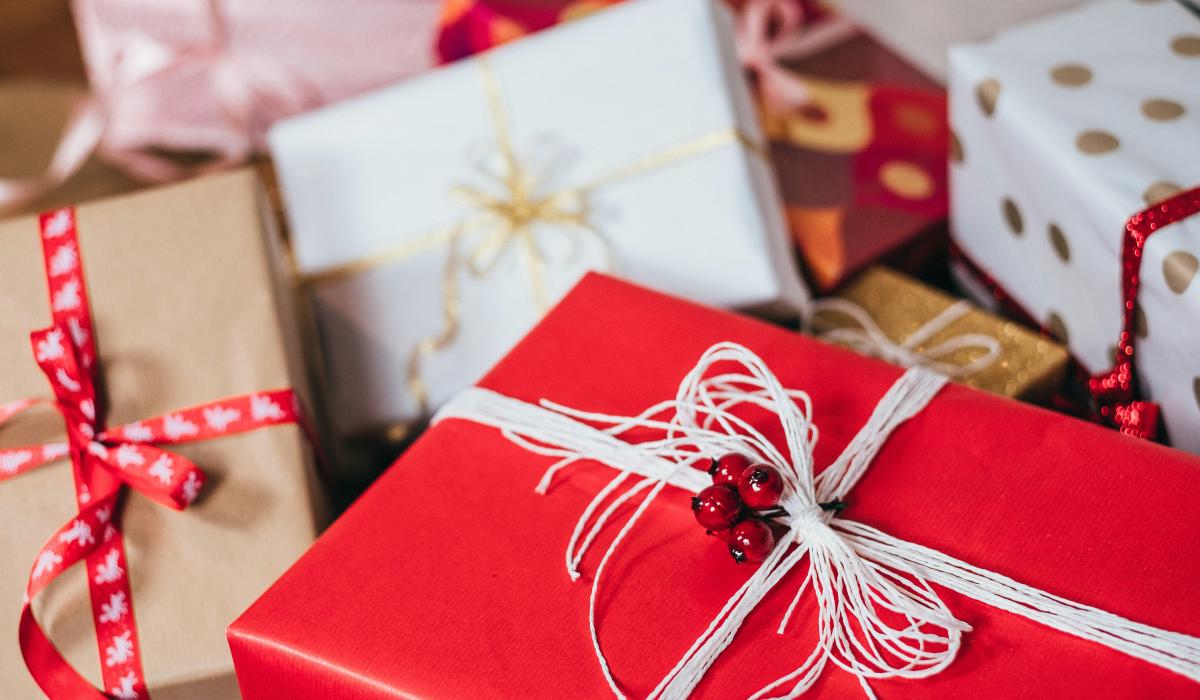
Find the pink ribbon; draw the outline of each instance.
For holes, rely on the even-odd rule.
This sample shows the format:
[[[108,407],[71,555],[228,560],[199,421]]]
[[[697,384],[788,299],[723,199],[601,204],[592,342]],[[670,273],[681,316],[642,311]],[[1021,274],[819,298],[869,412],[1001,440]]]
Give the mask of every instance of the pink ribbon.
[[[151,182],[165,182],[226,168],[241,163],[263,147],[266,128],[276,120],[316,107],[323,102],[317,89],[300,76],[267,57],[231,52],[223,40],[201,47],[181,49],[142,35],[131,35],[116,53],[112,84],[95,89],[74,108],[46,171],[36,176],[0,179],[0,211],[17,208],[56,188],[81,169],[93,154],[139,179]],[[108,128],[114,115],[135,124],[161,121],[162,96],[154,91],[183,76],[204,75],[229,126],[209,161],[189,167],[144,150],[157,145],[141,135],[119,140]]]
[[[760,97],[768,112],[785,113],[810,104],[811,95],[802,78],[781,64],[783,58],[795,60],[819,53],[844,40],[856,31],[852,24],[838,16],[813,23],[799,0],[751,0],[743,8],[735,37],[739,56],[744,68],[755,76]]]

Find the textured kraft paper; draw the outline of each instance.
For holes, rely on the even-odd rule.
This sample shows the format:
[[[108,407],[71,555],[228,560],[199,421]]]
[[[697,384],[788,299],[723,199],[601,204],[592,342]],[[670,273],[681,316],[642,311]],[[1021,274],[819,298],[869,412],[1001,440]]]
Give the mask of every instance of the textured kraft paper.
[[[270,216],[252,171],[239,172],[78,207],[79,240],[98,346],[107,423],[115,425],[230,396],[292,385],[308,403]],[[297,426],[278,426],[172,449],[194,461],[211,478],[198,501],[182,513],[160,506],[134,492],[126,496],[123,516],[134,606],[146,680],[156,700],[238,697],[224,629],[314,539],[323,510],[305,437]],[[0,678],[5,680],[4,698],[41,698],[24,665],[16,639],[23,588],[40,545],[74,513],[71,469],[64,460],[0,483],[0,562]],[[26,217],[0,226],[0,400],[49,395],[49,387],[33,360],[28,333],[50,322],[36,217]],[[56,645],[80,672],[98,683],[99,665],[83,565],[71,568],[34,602],[37,617]],[[0,431],[0,445],[13,446],[62,438],[60,417],[49,407],[14,419]]]
[[[86,95],[83,85],[37,81],[9,81],[0,84],[0,178],[37,176],[45,171],[62,136],[73,106]],[[113,167],[92,158],[61,186],[29,203],[16,208],[0,208],[0,219],[11,216],[128,192],[144,186]]]

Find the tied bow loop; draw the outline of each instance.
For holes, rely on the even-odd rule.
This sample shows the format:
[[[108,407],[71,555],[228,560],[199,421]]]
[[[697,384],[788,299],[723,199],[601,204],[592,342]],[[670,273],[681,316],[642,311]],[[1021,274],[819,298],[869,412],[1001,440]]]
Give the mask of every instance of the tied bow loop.
[[[154,501],[178,510],[186,507],[197,498],[205,481],[205,475],[197,466],[185,457],[133,439],[128,428],[104,432],[101,427],[98,397],[92,378],[66,325],[57,324],[31,334],[36,360],[52,387],[56,405],[66,422],[69,452],[80,469],[99,467]]]
[[[567,188],[539,195],[533,187],[522,178],[513,178],[506,192],[498,196],[471,185],[457,185],[451,188],[451,196],[469,208],[470,212],[459,224],[463,235],[477,234],[477,240],[470,248],[465,265],[474,276],[483,277],[495,269],[508,247],[519,244],[528,265],[542,266],[546,256],[538,242],[534,229],[538,224],[561,227],[563,231],[585,231],[600,236],[589,224],[586,194],[582,189]],[[607,258],[608,252],[607,244],[603,246]]]
[[[545,493],[558,470],[582,461],[599,462],[619,472],[585,509],[568,544],[567,567],[574,581],[580,561],[603,527],[636,498],[640,499],[595,568],[589,602],[589,628],[599,667],[615,697],[626,697],[610,667],[597,630],[597,600],[606,565],[652,501],[669,485],[693,494],[712,482],[696,465],[732,451],[776,467],[785,484],[781,503],[788,515],[776,527],[787,532],[647,697],[678,699],[689,697],[758,605],[798,567],[808,567],[777,631],[783,634],[802,597],[810,589],[817,608],[817,639],[800,666],[752,694],[750,698],[795,698],[810,690],[830,664],[853,674],[872,699],[871,679],[920,679],[939,673],[954,661],[971,626],[953,615],[934,585],[1200,681],[1200,639],[1146,625],[1048,593],[851,519],[842,512],[843,497],[853,489],[895,429],[922,411],[949,379],[925,368],[910,368],[880,399],[870,417],[834,462],[818,474],[812,459],[817,434],[808,393],[785,388],[760,358],[739,344],[719,343],[707,351],[682,382],[675,399],[659,402],[636,416],[611,415],[565,407],[543,399],[537,406],[481,388],[469,389],[444,406],[433,421],[458,418],[498,429],[503,437],[533,453],[556,459],[536,489]],[[757,428],[763,417],[783,428],[783,450]]]
[[[106,123],[115,117],[124,122],[143,123],[152,120],[168,94],[164,90],[191,76],[203,76],[227,127],[214,134],[215,157],[208,162],[194,167],[182,166],[168,159],[140,150],[157,144],[148,143],[138,134],[125,134],[119,129],[105,129],[97,147],[104,159],[147,181],[159,182],[217,170],[238,164],[263,147],[266,128],[275,121],[314,108],[322,102],[319,92],[307,80],[268,57],[231,49],[220,41],[182,48],[142,34],[131,34],[116,54],[111,86],[94,98]]]
[[[317,107],[324,102],[321,91],[305,77],[265,55],[231,50],[220,34],[204,45],[181,48],[137,32],[123,36],[114,56],[110,80],[74,107],[45,172],[31,177],[0,178],[0,211],[14,209],[34,200],[67,181],[82,168],[94,153],[132,176],[148,182],[164,182],[221,170],[239,164],[265,145],[266,127],[278,120]],[[121,130],[120,124],[149,124],[160,120],[164,103],[173,98],[169,92],[183,78],[202,76],[225,123],[224,127],[211,131],[213,158],[197,165],[185,165],[144,149],[155,147],[186,148],[195,144],[151,143],[144,133]]]
[[[642,499],[604,555],[593,577],[591,630],[601,668],[616,696],[624,697],[602,651],[596,626],[594,603],[606,564],[652,500],[669,484],[693,492],[704,486],[693,464],[714,455],[735,451],[777,468],[785,484],[781,504],[788,515],[777,523],[788,530],[776,547],[648,697],[686,698],[733,639],[747,616],[798,566],[808,569],[779,625],[783,634],[803,595],[811,589],[820,610],[817,643],[802,665],[761,690],[753,697],[795,697],[810,688],[830,662],[861,678],[921,678],[938,672],[953,661],[969,625],[955,618],[916,565],[883,549],[895,541],[880,531],[840,517],[841,497],[852,489],[893,430],[921,410],[947,381],[945,376],[921,368],[911,369],[885,396],[871,418],[835,463],[818,474],[812,454],[818,435],[808,394],[785,388],[760,358],[738,344],[720,343],[709,349],[681,384],[676,399],[657,404],[635,417],[606,416],[542,401],[542,411],[484,390],[474,390],[444,407],[435,420],[459,416],[499,428],[507,438],[532,451],[559,458],[538,487],[543,491],[560,469],[581,460],[594,459],[621,471],[585,510],[567,548],[568,572],[577,580],[579,563],[606,523],[636,495]],[[775,445],[745,414],[746,409],[762,411],[783,429],[784,445]],[[618,437],[625,432],[647,429],[665,433],[664,439],[627,443]],[[630,474],[643,477],[630,485]]]
[[[812,105],[813,96],[804,79],[780,63],[785,57],[796,60],[819,53],[847,39],[857,31],[850,22],[836,15],[814,21],[799,0],[749,0],[741,11],[735,37],[739,58],[744,68],[755,78],[759,95],[766,110],[774,114],[783,114]]]
[[[900,342],[893,341],[866,309],[841,297],[815,300],[811,305],[812,314],[819,317],[830,312],[848,317],[854,325],[833,328],[820,334],[820,338],[849,346],[861,353],[871,355],[903,367],[925,367],[954,379],[965,379],[978,374],[993,364],[1001,356],[1003,349],[998,339],[982,333],[961,333],[923,349],[935,336],[949,328],[971,310],[970,304],[962,299],[947,307]],[[957,353],[965,350],[977,351],[969,362],[960,364],[950,361]]]

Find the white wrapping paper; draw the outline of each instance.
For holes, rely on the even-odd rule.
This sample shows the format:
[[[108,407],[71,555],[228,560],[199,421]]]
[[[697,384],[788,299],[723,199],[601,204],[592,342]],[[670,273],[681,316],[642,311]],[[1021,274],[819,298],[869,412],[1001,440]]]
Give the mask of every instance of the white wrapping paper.
[[[269,138],[289,216],[298,268],[309,275],[371,256],[470,219],[478,211],[452,194],[456,186],[478,186],[504,200],[507,191],[484,173],[503,173],[494,106],[498,103],[515,158],[541,194],[568,189],[711,134],[741,133],[755,144],[763,143],[732,40],[732,20],[725,8],[709,0],[637,0],[489,52],[483,60],[464,61],[387,89],[279,124]],[[600,186],[586,196],[586,218],[597,236],[571,225],[535,223],[531,231],[544,256],[546,297],[553,302],[589,269],[604,269],[611,254],[613,272],[650,286],[719,306],[792,313],[806,297],[790,250],[772,173],[757,152],[731,140]],[[451,247],[440,243],[353,276],[312,287],[340,429],[350,433],[416,417],[419,406],[409,390],[409,364],[415,345],[445,328],[444,272]],[[475,380],[541,316],[519,240],[502,248],[493,268],[479,276],[459,268],[456,299],[461,315],[455,340],[420,363],[432,408]],[[474,252],[485,236],[472,233],[461,240],[464,253]]]
[[[955,43],[987,38],[999,30],[1062,9],[1077,5],[1087,0],[834,0],[833,4],[881,41],[939,82],[946,83],[948,71],[947,48]]]
[[[984,44],[957,47],[951,51],[950,112],[961,158],[951,166],[953,232],[962,249],[1039,321],[1065,335],[1071,351],[1092,374],[1109,369],[1121,324],[1120,249],[1126,219],[1169,193],[1200,184],[1200,19],[1175,1],[1104,0],[1003,34]],[[1200,253],[1200,219],[1194,217],[1156,232],[1146,244],[1139,301],[1144,322],[1135,357],[1146,395],[1161,404],[1172,445],[1200,453],[1200,285],[1196,268]]]

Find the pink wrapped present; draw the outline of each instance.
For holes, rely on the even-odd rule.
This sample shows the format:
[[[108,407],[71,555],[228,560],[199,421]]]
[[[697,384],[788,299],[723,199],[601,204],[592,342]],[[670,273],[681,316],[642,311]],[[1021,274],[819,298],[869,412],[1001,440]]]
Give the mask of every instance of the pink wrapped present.
[[[0,207],[26,201],[61,183],[82,165],[93,151],[143,180],[171,180],[196,171],[149,153],[147,149],[212,152],[216,157],[203,168],[212,169],[240,162],[261,148],[266,129],[278,119],[384,85],[431,67],[440,0],[93,0],[71,0],[93,95],[79,106],[50,165],[42,176],[0,182]]]

